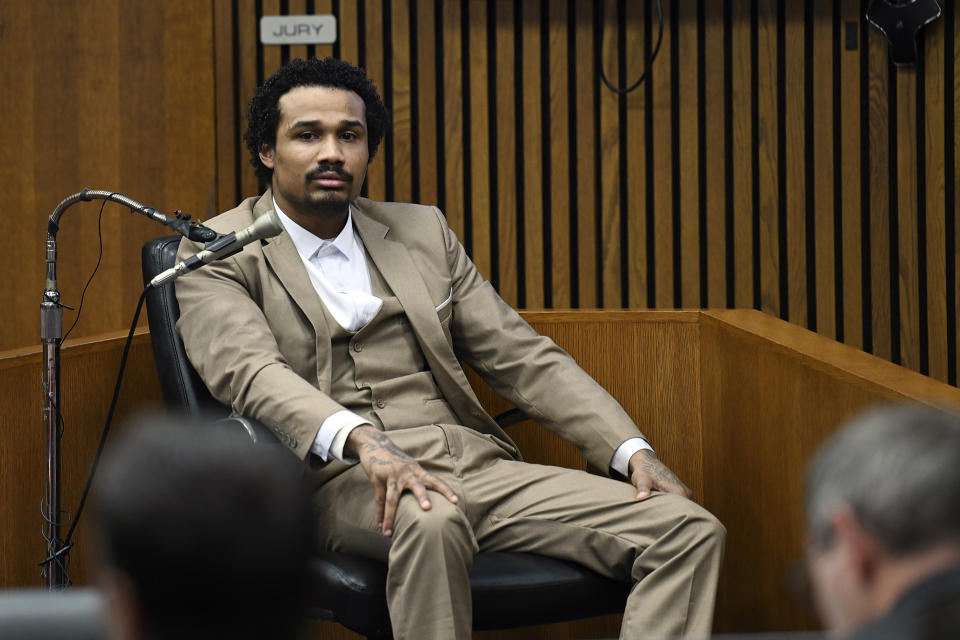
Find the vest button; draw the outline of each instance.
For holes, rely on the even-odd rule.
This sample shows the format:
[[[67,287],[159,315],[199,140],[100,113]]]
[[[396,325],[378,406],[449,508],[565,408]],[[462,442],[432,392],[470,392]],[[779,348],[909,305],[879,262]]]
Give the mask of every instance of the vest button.
[[[353,348],[355,352],[361,352],[363,348],[363,344],[360,342],[356,342],[353,344]]]
[[[385,408],[386,404],[386,402],[382,399],[378,399],[376,402],[376,406],[381,409]]]

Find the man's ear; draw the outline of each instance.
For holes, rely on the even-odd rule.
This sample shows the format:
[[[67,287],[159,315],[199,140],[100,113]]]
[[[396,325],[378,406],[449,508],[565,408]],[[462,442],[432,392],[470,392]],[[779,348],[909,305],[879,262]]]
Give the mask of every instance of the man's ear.
[[[269,169],[274,169],[274,148],[265,144],[260,147],[259,155],[260,161]]]
[[[863,527],[853,511],[848,507],[844,507],[834,512],[831,520],[837,539],[837,543],[841,545],[850,569],[861,583],[868,585],[874,581],[883,550],[875,537]]]

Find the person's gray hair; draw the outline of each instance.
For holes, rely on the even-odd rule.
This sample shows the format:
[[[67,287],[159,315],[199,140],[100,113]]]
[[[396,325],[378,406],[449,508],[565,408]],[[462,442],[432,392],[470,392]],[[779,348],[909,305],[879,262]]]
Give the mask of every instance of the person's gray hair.
[[[836,509],[845,505],[850,508],[861,525],[892,553],[903,555],[930,547],[950,539],[960,539],[960,415],[917,405],[892,405],[872,409],[857,415],[823,445],[808,469],[806,481],[806,510],[807,526],[815,544],[824,547],[829,544],[832,534],[830,519]]]

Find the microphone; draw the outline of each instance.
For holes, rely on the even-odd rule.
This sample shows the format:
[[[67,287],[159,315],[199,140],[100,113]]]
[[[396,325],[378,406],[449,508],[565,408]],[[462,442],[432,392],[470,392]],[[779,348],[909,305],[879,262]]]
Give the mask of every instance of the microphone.
[[[227,257],[238,252],[246,245],[257,240],[276,236],[284,230],[282,224],[276,213],[271,209],[252,224],[238,231],[225,235],[218,239],[205,245],[204,249],[193,256],[156,276],[150,282],[149,287],[157,288],[177,278],[186,273],[197,269],[211,262]]]

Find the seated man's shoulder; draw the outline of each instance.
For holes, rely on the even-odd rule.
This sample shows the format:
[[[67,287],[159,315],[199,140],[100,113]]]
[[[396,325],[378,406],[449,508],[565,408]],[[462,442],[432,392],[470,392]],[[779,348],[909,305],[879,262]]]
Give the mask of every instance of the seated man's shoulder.
[[[436,207],[412,203],[382,202],[360,197],[353,202],[356,210],[385,225],[414,233],[421,232],[431,228],[439,229],[441,225],[445,225],[445,220]]]

